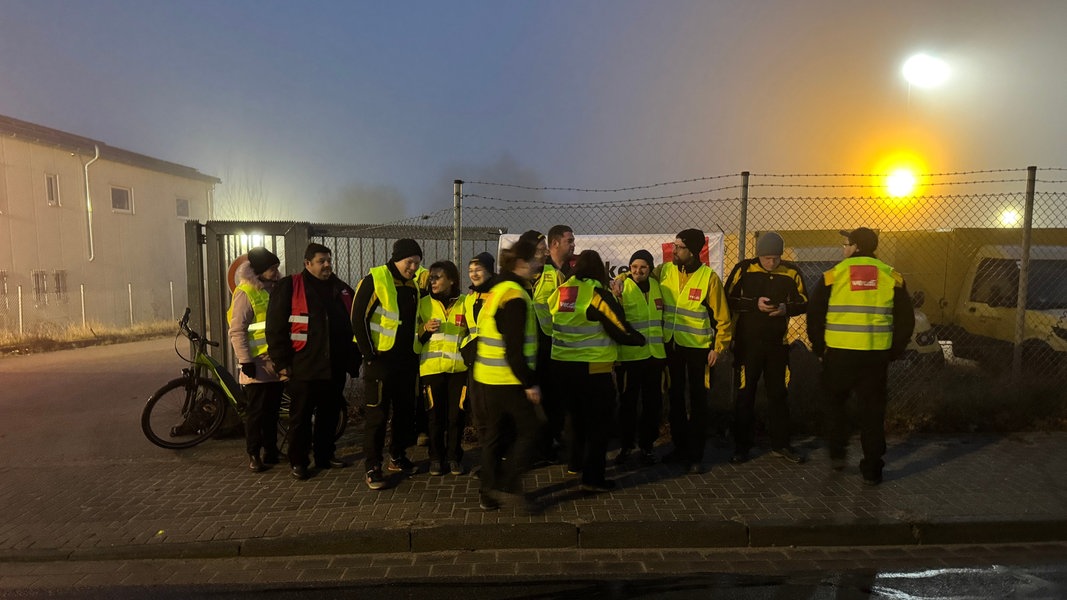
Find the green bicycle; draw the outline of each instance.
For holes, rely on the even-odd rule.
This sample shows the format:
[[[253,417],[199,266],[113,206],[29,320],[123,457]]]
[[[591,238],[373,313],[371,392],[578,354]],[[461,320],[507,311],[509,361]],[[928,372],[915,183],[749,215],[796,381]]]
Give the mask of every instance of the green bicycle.
[[[242,389],[229,370],[206,352],[207,347],[219,347],[219,342],[212,341],[187,326],[191,309],[187,308],[179,323],[179,331],[175,338],[175,353],[191,365],[182,369],[182,376],[167,382],[150,396],[141,414],[141,428],[148,440],[157,446],[168,449],[190,448],[210,438],[219,430],[226,418],[228,411],[234,410],[244,423],[247,404]],[[279,414],[279,448],[283,450],[288,440],[290,401],[288,394],[283,394]],[[346,400],[341,407],[335,439],[339,439],[348,425],[348,406]],[[194,359],[185,358],[178,347],[178,339],[184,336],[194,345]]]

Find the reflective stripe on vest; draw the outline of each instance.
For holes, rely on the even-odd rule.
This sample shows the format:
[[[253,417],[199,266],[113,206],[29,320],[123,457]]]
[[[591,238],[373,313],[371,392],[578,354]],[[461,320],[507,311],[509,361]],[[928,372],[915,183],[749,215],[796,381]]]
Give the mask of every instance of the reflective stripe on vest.
[[[679,270],[673,263],[664,263],[660,275],[661,292],[665,300],[663,333],[666,341],[674,340],[678,345],[693,348],[711,348],[715,334],[707,308],[704,304],[711,278],[712,270],[706,265],[702,264],[698,270],[690,275],[683,290]]]
[[[552,319],[550,311],[550,298],[561,283],[558,278],[562,275],[551,264],[545,264],[541,276],[536,282],[533,293],[534,308],[540,328],[546,336],[552,336]]]
[[[533,370],[536,364],[537,342],[537,330],[538,326],[531,301],[523,288],[513,281],[502,281],[493,287],[479,313],[478,320],[479,339],[473,373],[474,381],[490,385],[517,385],[522,384],[508,365],[505,354],[505,342],[497,327],[495,314],[500,307],[501,299],[506,291],[516,292],[515,296],[523,301],[526,307],[526,319],[523,350],[527,365]]]
[[[241,283],[236,289],[242,291],[248,299],[254,314],[254,322],[247,326],[247,341],[252,358],[267,353],[267,347],[265,331],[266,311],[269,298],[269,293],[265,290],[253,286],[247,283]],[[233,315],[233,301],[236,297],[236,292],[227,313],[227,321],[232,323]]]
[[[552,342],[551,359],[569,362],[614,362],[618,357],[617,347],[598,322],[590,321],[586,314],[599,283],[578,279],[572,276],[568,281],[558,287],[549,300],[549,307],[552,319]]]
[[[440,328],[420,350],[420,376],[442,373],[466,372],[467,368],[459,351],[467,335],[465,303],[466,296],[462,295],[446,310],[443,303],[428,295],[420,298],[419,309],[420,322],[425,323],[434,318],[440,320]]]
[[[892,346],[893,328],[893,298],[896,281],[892,268],[877,259],[866,257],[853,257],[842,261],[829,271],[833,280],[831,285],[825,329],[825,340],[828,347],[839,349],[864,350],[887,350]]]
[[[396,287],[394,278],[387,265],[371,268],[370,272],[374,285],[374,291],[378,302],[371,314],[368,326],[372,345],[377,352],[386,352],[394,346],[396,336],[400,323],[400,318]]]
[[[290,338],[292,347],[295,352],[300,352],[306,347],[309,322],[307,302],[303,275],[299,273],[292,276],[291,314],[289,318],[290,326]]]
[[[464,311],[468,329],[468,336],[461,341],[461,348],[475,341],[479,335],[479,329],[477,324],[477,320],[474,316],[475,312],[475,305],[478,300],[482,300],[483,304],[479,311],[484,307],[484,301],[489,296],[487,292],[480,292],[473,291],[462,296],[464,303]]]
[[[651,357],[665,358],[663,327],[664,302],[660,284],[653,279],[649,279],[649,290],[647,297],[632,278],[628,277],[624,280],[621,302],[625,314],[633,327],[646,337],[646,344],[642,346],[626,346],[620,345],[618,349],[620,361],[631,361],[647,359]]]

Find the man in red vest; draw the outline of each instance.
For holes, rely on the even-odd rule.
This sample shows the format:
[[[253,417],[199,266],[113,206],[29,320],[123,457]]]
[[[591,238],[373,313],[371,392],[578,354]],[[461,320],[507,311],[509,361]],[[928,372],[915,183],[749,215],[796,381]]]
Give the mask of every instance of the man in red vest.
[[[333,274],[331,249],[317,243],[312,243],[306,248],[303,272],[282,278],[271,292],[267,310],[266,331],[269,355],[280,375],[288,378],[288,390],[291,397],[289,459],[292,477],[301,481],[309,477],[309,450],[313,450],[315,465],[318,469],[341,468],[347,465],[335,456],[335,434],[341,409],[346,375],[358,373],[360,359],[348,317],[354,295],[352,288]]]

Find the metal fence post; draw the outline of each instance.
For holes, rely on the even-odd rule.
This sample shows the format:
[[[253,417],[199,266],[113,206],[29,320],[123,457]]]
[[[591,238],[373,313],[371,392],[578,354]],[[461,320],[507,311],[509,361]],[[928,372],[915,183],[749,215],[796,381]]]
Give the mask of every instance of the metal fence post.
[[[746,257],[747,235],[748,192],[749,188],[749,181],[750,171],[742,171],[741,207],[738,246],[738,262],[744,261]]]
[[[18,324],[19,337],[21,338],[24,334],[23,308],[22,293],[22,287],[20,284],[17,288],[18,318]]]
[[[1021,377],[1023,353],[1023,345],[1025,334],[1030,254],[1032,238],[1032,224],[1037,166],[1028,166],[1026,195],[1024,206],[1021,256],[1017,302],[1012,369],[1012,378],[1018,381]]]
[[[462,233],[462,209],[461,202],[463,181],[458,179],[454,181],[454,221],[453,226],[454,230],[453,237],[453,261],[457,266],[462,264],[461,255]]]

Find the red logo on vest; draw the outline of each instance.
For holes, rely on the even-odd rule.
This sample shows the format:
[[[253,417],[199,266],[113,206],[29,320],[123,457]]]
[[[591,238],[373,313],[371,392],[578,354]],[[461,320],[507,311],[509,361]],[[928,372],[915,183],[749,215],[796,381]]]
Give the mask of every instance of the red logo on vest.
[[[558,308],[558,312],[575,312],[577,296],[579,291],[577,287],[561,287],[558,289],[559,295]]]
[[[455,314],[455,325],[461,327],[465,327],[466,325],[465,314]]]
[[[698,288],[690,288],[688,298],[691,301],[699,301],[702,296],[702,290]]]
[[[850,268],[850,287],[851,291],[872,291],[877,289],[878,285],[878,268],[872,265],[852,265]]]
[[[664,306],[662,298],[655,298],[654,301],[657,310],[658,310],[662,311]]]

